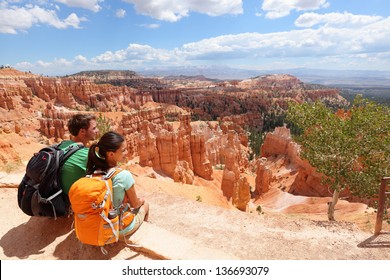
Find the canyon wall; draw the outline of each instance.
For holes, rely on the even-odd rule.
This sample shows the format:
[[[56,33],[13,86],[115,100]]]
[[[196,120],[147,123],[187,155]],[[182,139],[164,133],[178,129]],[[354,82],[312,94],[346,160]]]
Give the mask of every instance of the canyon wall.
[[[192,184],[196,175],[207,180],[213,180],[213,168],[218,166],[224,168],[221,184],[222,194],[239,209],[245,211],[251,198],[251,188],[245,174],[254,165],[248,161],[249,150],[248,127],[262,128],[266,115],[287,109],[288,102],[301,102],[321,100],[341,105],[346,101],[339,96],[338,90],[306,85],[291,75],[267,75],[241,81],[223,81],[164,79],[148,79],[138,76],[134,73],[120,73],[113,71],[98,73],[93,71],[65,77],[45,77],[10,69],[0,69],[0,133],[15,134],[46,144],[69,138],[66,125],[70,116],[78,112],[86,112],[107,117],[113,129],[126,136],[130,159],[138,157],[140,165],[165,173],[177,182]],[[316,173],[314,168],[299,158],[299,147],[292,140],[287,128],[280,127],[268,134],[261,149],[261,159],[257,161],[256,170],[257,174],[255,191],[260,195],[268,191],[275,178],[267,163],[272,157],[284,156],[284,162],[294,169],[294,182],[284,190],[290,193],[311,196],[329,196],[328,188],[321,186],[321,174]],[[3,141],[0,145],[1,154],[10,153],[10,157],[0,157],[0,164],[12,161],[21,161],[20,157],[10,141]]]
[[[271,172],[267,162],[274,161],[277,159],[282,162],[283,166],[288,168],[290,172],[287,176],[291,176],[294,179],[292,183],[283,186],[283,190],[292,194],[313,197],[321,197],[332,196],[332,192],[328,186],[324,185],[321,181],[323,175],[317,172],[315,168],[306,160],[302,159],[300,156],[300,146],[295,142],[293,140],[289,129],[285,127],[278,127],[272,132],[267,134],[264,142],[261,148],[261,159],[258,163],[257,168],[256,189],[260,195],[268,191],[276,177],[278,170],[273,170],[274,173]],[[352,197],[348,190],[341,191],[341,196],[348,197]]]

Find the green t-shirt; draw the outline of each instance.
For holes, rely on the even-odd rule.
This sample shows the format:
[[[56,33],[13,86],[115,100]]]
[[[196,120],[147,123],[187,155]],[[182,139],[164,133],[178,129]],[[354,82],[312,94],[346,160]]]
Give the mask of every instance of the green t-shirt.
[[[76,152],[65,162],[61,171],[61,181],[62,189],[67,196],[71,186],[71,185],[80,178],[86,176],[86,168],[88,156],[88,148],[84,147]],[[76,142],[69,140],[63,142],[60,147],[62,150],[73,144]]]
[[[135,183],[131,173],[127,170],[122,170],[122,171],[112,178],[113,196],[113,204],[115,208],[118,208],[122,203],[124,199],[126,191],[132,187]]]

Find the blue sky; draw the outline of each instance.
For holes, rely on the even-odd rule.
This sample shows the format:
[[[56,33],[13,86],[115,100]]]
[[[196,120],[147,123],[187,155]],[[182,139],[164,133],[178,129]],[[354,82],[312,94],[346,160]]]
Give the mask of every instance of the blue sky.
[[[177,66],[226,66],[243,69],[264,70],[296,68],[300,67],[322,69],[349,70],[381,70],[390,71],[390,6],[387,0],[209,0],[67,0],[45,1],[0,0],[0,65],[8,65],[21,70],[49,76],[71,74],[84,70],[107,69],[125,69],[138,71]]]

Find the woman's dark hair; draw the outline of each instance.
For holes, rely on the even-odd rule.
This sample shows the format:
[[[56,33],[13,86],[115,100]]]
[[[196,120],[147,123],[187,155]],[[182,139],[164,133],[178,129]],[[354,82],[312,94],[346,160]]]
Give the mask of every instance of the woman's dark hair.
[[[106,171],[110,168],[106,160],[106,156],[107,152],[113,152],[117,151],[125,140],[123,136],[115,132],[111,131],[104,134],[96,144],[92,144],[89,149],[88,156],[87,166],[87,170],[86,174],[88,175],[92,174],[95,170],[99,170]]]

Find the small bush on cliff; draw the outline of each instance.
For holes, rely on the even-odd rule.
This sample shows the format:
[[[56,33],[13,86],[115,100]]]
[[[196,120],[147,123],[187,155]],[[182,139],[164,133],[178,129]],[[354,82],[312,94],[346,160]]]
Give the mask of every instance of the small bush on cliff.
[[[111,127],[110,120],[104,116],[100,113],[96,120],[97,126],[97,127],[99,130],[99,132],[100,136],[107,132],[111,130]]]
[[[301,146],[301,156],[306,159],[321,173],[325,175],[323,183],[331,187],[333,191],[333,199],[329,205],[328,214],[329,220],[334,220],[334,208],[338,200],[340,192],[348,187],[353,194],[359,197],[372,198],[378,194],[379,186],[382,177],[390,175],[390,109],[358,96],[349,111],[341,111],[336,114],[322,103],[290,104],[287,119],[296,126],[301,133],[293,136]]]

